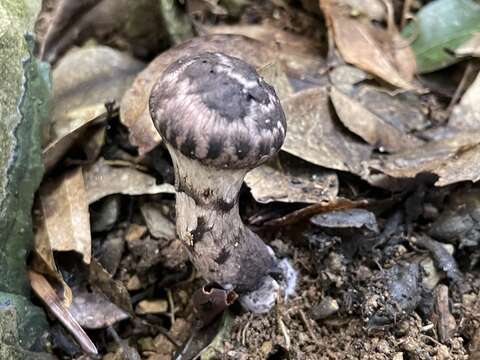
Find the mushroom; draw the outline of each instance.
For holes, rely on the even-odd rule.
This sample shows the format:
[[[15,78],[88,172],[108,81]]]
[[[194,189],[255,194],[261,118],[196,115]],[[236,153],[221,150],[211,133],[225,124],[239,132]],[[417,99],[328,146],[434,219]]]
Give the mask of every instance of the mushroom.
[[[205,52],[199,54],[182,57],[168,66],[156,82],[151,92],[149,103],[151,117],[171,156],[175,171],[177,233],[189,251],[190,257],[196,268],[206,280],[217,283],[227,289],[233,289],[241,295],[241,302],[248,310],[259,313],[268,311],[275,301],[280,286],[277,280],[286,281],[285,292],[287,296],[292,290],[297,275],[286,260],[279,261],[271,249],[256,234],[243,224],[239,214],[238,202],[240,189],[247,172],[265,162],[277,153],[284,142],[286,131],[286,122],[282,108],[273,88],[258,75],[253,67],[240,59],[217,52]]]

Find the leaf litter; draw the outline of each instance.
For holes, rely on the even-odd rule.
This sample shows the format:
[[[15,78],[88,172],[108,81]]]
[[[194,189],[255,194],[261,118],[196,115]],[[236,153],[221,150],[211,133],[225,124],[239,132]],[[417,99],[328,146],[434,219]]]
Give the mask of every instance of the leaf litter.
[[[441,74],[452,88],[459,87],[458,98],[444,98],[424,84],[422,89],[414,77],[425,69],[416,46],[400,36],[390,1],[302,1],[303,8],[276,1],[248,5],[235,15],[224,4],[204,7],[202,20],[195,19],[195,32],[210,34],[166,51],[158,50],[193,34],[181,7],[174,8],[170,20],[138,26],[139,12],[112,16],[125,5],[105,1],[77,4],[62,0],[56,14],[44,12],[43,55],[54,63],[54,110],[44,144],[44,161],[48,172],[39,191],[35,213],[37,220],[35,252],[30,265],[36,272],[30,280],[37,294],[87,351],[93,352],[92,343],[103,355],[169,359],[182,348],[189,359],[201,353],[215,339],[202,358],[319,358],[323,359],[436,358],[465,359],[479,348],[477,324],[479,284],[476,265],[480,259],[476,191],[479,174],[480,149],[477,119],[478,79],[462,88],[454,71],[462,73],[462,64],[454,65]],[[197,331],[190,298],[205,285],[193,271],[180,241],[176,238],[172,166],[149,116],[147,101],[155,79],[169,63],[188,51],[224,51],[249,61],[278,92],[288,121],[287,141],[277,159],[247,174],[240,201],[241,213],[281,257],[289,257],[299,271],[299,285],[293,298],[279,301],[269,315],[254,317],[226,304],[233,317],[228,324],[215,312],[204,314],[215,318],[210,327]],[[107,36],[98,33],[102,10],[116,20],[130,18],[143,42],[120,27]],[[456,47],[457,59],[470,63],[476,46],[462,41],[468,48]],[[144,30],[152,26],[161,28],[148,46]],[[88,38],[100,45],[65,51]],[[165,16],[167,9],[159,6],[142,20]],[[449,118],[442,123],[431,100],[440,107]],[[403,14],[417,10],[420,5],[404,4]],[[96,331],[88,338],[79,325]],[[93,30],[87,37],[83,31],[90,24]],[[63,352],[58,340],[52,351]],[[69,23],[72,14],[79,15],[78,21]],[[150,6],[146,0],[139,5],[147,10]],[[77,41],[71,35],[80,30]]]

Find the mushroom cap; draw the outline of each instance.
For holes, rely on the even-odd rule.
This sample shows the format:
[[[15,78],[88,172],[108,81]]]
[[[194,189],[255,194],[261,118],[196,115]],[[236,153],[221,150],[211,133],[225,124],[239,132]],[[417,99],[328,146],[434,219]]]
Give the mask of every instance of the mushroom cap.
[[[222,168],[252,168],[266,161],[280,150],[285,138],[286,130],[286,120],[279,100],[273,88],[260,77],[252,66],[240,59],[217,52],[207,52],[181,58],[167,67],[155,84],[150,95],[149,104],[151,116],[156,127],[164,141],[187,157],[197,160],[205,165]]]

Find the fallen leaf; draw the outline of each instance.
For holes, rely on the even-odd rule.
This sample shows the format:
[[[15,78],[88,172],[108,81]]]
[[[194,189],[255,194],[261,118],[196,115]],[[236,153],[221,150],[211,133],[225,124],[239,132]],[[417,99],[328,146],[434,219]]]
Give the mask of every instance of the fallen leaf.
[[[73,301],[69,309],[70,313],[83,328],[92,329],[99,329],[111,326],[118,322],[129,318],[128,313],[119,308],[119,307],[106,298],[107,297],[101,293],[88,291],[86,287],[76,288],[78,287],[73,287]]]
[[[452,113],[448,122],[448,126],[451,127],[462,130],[467,130],[480,129],[480,74],[478,74],[474,82],[472,83],[463,96],[459,104],[453,108]]]
[[[119,102],[124,93],[129,87],[137,73],[143,69],[144,64],[134,59],[127,54],[104,46],[96,46],[77,49],[71,51],[59,61],[52,74],[53,80],[53,92],[52,129],[53,140],[60,138],[71,132],[87,122],[105,112],[105,103]]]
[[[332,201],[337,197],[339,187],[337,175],[333,172],[312,165],[295,158],[293,159],[287,159],[283,156],[275,162],[263,165],[250,171],[245,178],[246,183],[250,188],[253,196],[259,203],[266,203],[274,201],[291,202],[316,203],[322,201]]]
[[[359,136],[371,145],[377,148],[381,151],[396,152],[402,149],[416,147],[423,143],[414,137],[407,134],[387,122],[372,112],[350,96],[348,96],[340,91],[336,87],[332,87],[330,91],[330,97],[340,120],[351,131]]]
[[[294,93],[294,91],[282,66],[279,62],[275,61],[275,62],[268,64],[260,69],[258,71],[259,75],[270,85],[274,88],[277,95],[280,100],[282,100]]]
[[[119,194],[132,195],[154,194],[163,193],[175,193],[173,186],[169,184],[165,184],[157,185],[155,178],[130,167],[119,167],[108,165],[107,161],[101,158],[92,165],[85,167],[84,171],[84,175],[87,203],[90,204],[108,195],[119,193]]]
[[[102,265],[93,258],[89,268],[89,283],[94,290],[98,291],[107,297],[111,302],[130,315],[134,314],[130,296],[126,288],[121,281],[116,280],[101,266]]]
[[[331,0],[320,0],[320,4],[327,20],[327,24],[334,37],[336,46],[345,61],[375,75],[387,82],[404,90],[414,90],[415,86],[411,82],[415,73],[415,57],[406,40],[393,28],[388,31],[373,25],[368,21],[364,21],[360,18],[353,18],[341,8],[341,4],[335,3]]]
[[[466,149],[461,149],[456,153],[454,158],[446,162],[440,167],[433,172],[439,176],[438,181],[434,184],[437,186],[444,186],[464,181],[471,181],[474,183],[480,180],[480,144],[476,144],[476,145]]]
[[[474,34],[480,31],[480,4],[472,0],[435,0],[422,7],[416,15],[414,20],[403,29],[402,34],[407,38],[414,37],[415,40],[412,44],[412,49],[415,54],[417,63],[418,73],[424,73],[431,72],[452,64],[461,60],[454,54],[454,50],[470,39]]]
[[[72,335],[78,342],[84,351],[90,354],[99,354],[94,344],[59,298],[44,276],[38,273],[31,271],[28,272],[31,286],[36,295],[41,299],[46,306],[63,325],[69,330]]]
[[[429,126],[430,122],[424,113],[424,105],[416,94],[409,92],[405,92],[394,95],[389,94],[381,88],[362,84],[360,84],[351,91],[352,98],[359,102],[367,109],[381,118],[387,123],[402,131],[404,133],[410,133],[416,131],[423,130]],[[345,92],[345,94],[350,94],[350,92]]]
[[[475,162],[468,163],[478,158],[478,145],[480,142],[480,131],[471,131],[469,132],[460,132],[448,138],[436,141],[429,142],[422,146],[411,149],[408,149],[393,155],[384,156],[369,162],[370,174],[372,174],[372,168],[394,178],[413,178],[421,173],[428,173],[437,174],[439,178],[435,185],[442,186],[456,182],[472,180],[477,178],[478,174],[478,167]],[[376,182],[366,176],[366,179],[372,183]]]
[[[208,34],[232,34],[245,36],[260,41],[266,48],[269,43],[269,61],[278,61],[286,66],[287,73],[298,78],[308,78],[309,76],[316,75],[325,64],[322,47],[317,39],[293,33],[268,23],[263,23],[259,25],[219,25],[207,27]]]
[[[53,104],[48,143],[43,150],[43,159],[47,172],[59,161],[69,148],[85,135],[88,128],[95,123],[105,123],[109,116],[114,116],[106,111],[105,104],[119,102],[124,93],[130,85],[135,75],[144,67],[142,63],[119,51],[103,46],[72,50],[64,56],[55,68],[52,74],[53,80]]]
[[[286,139],[282,149],[291,154],[317,165],[331,169],[347,171],[357,174],[362,173],[362,163],[370,158],[371,147],[358,141],[344,132],[333,120],[330,113],[328,98],[328,91],[324,86],[305,90],[297,93],[284,100],[283,105],[288,124],[288,129]]]
[[[90,263],[91,257],[91,240],[89,214],[84,182],[82,173],[82,169],[78,167],[55,179],[47,179],[42,185],[39,190],[39,198],[42,214],[43,223],[48,239],[49,244],[52,251],[74,251],[80,254],[86,264]]]
[[[138,0],[134,1],[118,0],[54,0],[49,2],[49,6],[44,6],[36,24],[36,33],[40,46],[40,54],[43,59],[53,63],[65,52],[75,44],[81,44],[92,38],[98,43],[109,44],[116,48],[126,49],[137,57],[151,57],[163,50],[173,38],[178,38],[185,35],[191,36],[191,21],[177,11],[179,4],[168,1],[164,4],[154,0]],[[162,10],[168,13],[166,19]]]
[[[158,56],[137,76],[129,90],[125,94],[120,105],[120,120],[130,131],[130,142],[137,147],[140,155],[147,153],[160,143],[161,138],[154,126],[149,113],[148,102],[150,92],[156,81],[168,65],[182,57],[206,51],[220,51],[232,56],[238,57],[259,68],[269,63],[272,57],[268,47],[257,41],[242,36],[226,35],[213,35],[209,36],[196,37],[178,46],[165,51]]]

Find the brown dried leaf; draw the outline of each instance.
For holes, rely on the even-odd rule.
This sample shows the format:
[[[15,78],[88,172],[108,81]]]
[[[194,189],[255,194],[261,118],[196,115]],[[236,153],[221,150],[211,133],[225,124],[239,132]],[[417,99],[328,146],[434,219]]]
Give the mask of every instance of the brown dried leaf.
[[[323,201],[333,201],[336,197],[338,193],[338,179],[335,173],[309,164],[298,159],[290,159],[290,161],[277,161],[278,166],[273,166],[276,164],[266,164],[254,169],[248,173],[245,179],[246,184],[250,187],[252,194],[257,201],[262,203],[266,203],[274,201],[291,202],[316,203]]]
[[[266,65],[272,60],[271,49],[259,42],[242,36],[224,35],[212,35],[192,39],[178,46],[165,51],[155,58],[136,78],[130,88],[123,97],[120,109],[120,121],[130,130],[130,142],[137,147],[140,155],[147,153],[160,143],[161,139],[151,119],[148,107],[148,101],[152,87],[167,66],[181,57],[207,51],[220,51],[229,55],[241,58],[254,66],[259,67]]]
[[[47,179],[40,188],[39,193],[39,198],[42,214],[43,223],[42,224],[46,232],[49,246],[52,251],[74,251],[82,255],[84,262],[88,264],[91,259],[91,240],[89,214],[84,182],[81,168],[77,168],[67,172],[58,178],[52,179]],[[37,252],[42,252],[45,247],[37,242],[38,249]]]
[[[119,194],[132,195],[154,194],[163,193],[175,193],[173,186],[169,184],[165,184],[157,185],[155,178],[130,167],[118,167],[109,165],[103,158],[99,158],[95,163],[89,166],[85,167],[84,172],[85,185],[87,196],[87,203],[90,204],[108,195],[119,193]]]
[[[101,43],[110,44],[117,48],[125,49],[139,57],[146,57],[154,55],[164,48],[170,39],[165,21],[164,21],[158,0],[51,0],[47,2],[52,6],[44,6],[36,24],[36,32],[40,45],[42,59],[53,63],[67,50],[75,44],[81,44],[91,38]],[[173,5],[169,9],[175,9]]]
[[[267,23],[263,23],[259,25],[220,25],[207,27],[207,32],[211,34],[233,34],[245,36],[259,41],[265,44],[273,44],[271,47],[270,62],[278,61],[286,66],[288,74],[295,74],[300,77],[317,74],[324,65],[322,50],[320,43],[317,39],[312,38],[286,31],[279,27]]]
[[[334,37],[337,48],[345,61],[377,76],[391,84],[405,90],[414,90],[415,86],[411,82],[416,71],[415,57],[407,41],[401,37],[397,30],[393,28],[388,31],[374,26],[370,22],[357,18],[352,17],[342,9],[341,5],[331,0],[320,0],[320,4],[327,19],[327,24]]]
[[[43,151],[43,155],[45,166],[48,171],[55,165],[74,143],[84,135],[87,129],[94,121],[103,122],[107,119],[105,104],[119,101],[133,80],[135,74],[144,67],[142,63],[119,51],[103,46],[84,48],[69,52],[58,64],[53,72],[53,106],[48,144]]]
[[[295,93],[282,66],[278,61],[276,61],[265,66],[258,70],[259,75],[270,85],[274,88],[276,93],[280,100],[282,100]]]
[[[98,354],[96,347],[69,311],[58,297],[54,290],[43,275],[40,274],[33,271],[28,271],[31,286],[36,295],[40,298],[57,319],[66,327],[77,341],[84,351],[90,354]]]
[[[419,146],[423,143],[420,140],[403,132],[372,112],[350,96],[347,96],[335,87],[332,87],[330,91],[330,97],[340,120],[351,131],[359,136],[367,142],[381,151],[394,152],[407,148]]]
[[[430,142],[422,146],[406,150],[394,155],[386,156],[380,158],[369,162],[370,170],[374,169],[394,178],[412,178],[421,173],[430,173],[437,174],[439,178],[435,185],[442,186],[456,182],[465,181],[478,179],[480,170],[478,166],[479,153],[480,135],[480,131],[472,131],[468,132],[461,132],[442,140]],[[369,177],[371,173],[366,178],[372,183],[376,182]]]
[[[93,289],[94,289],[105,295],[111,302],[127,313],[133,315],[133,308],[128,291],[121,281],[116,280],[101,266],[102,265],[93,258],[89,270],[89,282]]]
[[[434,171],[439,177],[438,181],[434,184],[437,186],[444,186],[463,181],[469,181],[476,182],[480,180],[480,144],[479,144],[467,149],[462,149],[457,153],[456,153],[454,158],[446,162],[440,167]]]
[[[328,99],[328,91],[324,86],[301,91],[286,99],[283,103],[284,110],[287,118],[288,126],[287,135],[283,150],[314,164],[331,169],[347,171],[357,174],[362,174],[362,163],[370,158],[371,147],[358,141],[344,132],[334,121],[330,114]]]

